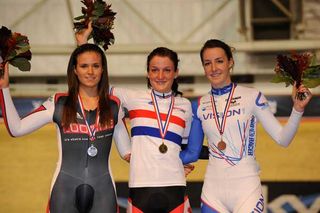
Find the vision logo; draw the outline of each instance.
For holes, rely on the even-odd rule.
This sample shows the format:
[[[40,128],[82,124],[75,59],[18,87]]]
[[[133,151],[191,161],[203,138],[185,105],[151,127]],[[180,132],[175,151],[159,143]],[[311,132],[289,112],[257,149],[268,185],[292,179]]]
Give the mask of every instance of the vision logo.
[[[233,116],[237,116],[242,115],[240,114],[244,111],[241,110],[241,108],[237,109],[233,109],[228,111],[226,115],[228,117]],[[211,113],[205,113],[202,115],[204,120],[213,119],[214,117],[213,112],[209,112]],[[218,116],[219,118],[223,116],[223,113],[219,113]]]

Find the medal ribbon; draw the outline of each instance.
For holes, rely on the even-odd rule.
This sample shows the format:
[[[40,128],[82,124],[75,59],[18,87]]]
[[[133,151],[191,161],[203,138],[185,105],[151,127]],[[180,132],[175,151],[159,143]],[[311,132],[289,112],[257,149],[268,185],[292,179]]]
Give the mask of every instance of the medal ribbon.
[[[78,96],[78,101],[80,106],[81,112],[83,116],[86,126],[89,132],[89,137],[90,141],[94,141],[95,140],[95,136],[97,129],[96,127],[98,126],[99,116],[99,114],[97,110],[95,125],[94,124],[94,128],[93,131],[90,127],[86,118],[84,109],[81,97],[80,96],[79,94]]]
[[[220,122],[218,116],[218,114],[215,102],[213,93],[211,93],[211,101],[213,112],[215,116],[214,117],[215,123],[219,131],[222,140],[222,136],[224,132],[225,128],[226,120],[227,118],[226,113],[228,112],[235,88],[235,86],[236,85],[232,84],[232,87],[227,100],[226,105],[224,109],[223,116],[221,123]]]
[[[172,114],[173,110],[174,102],[174,97],[175,96],[171,95],[171,100],[167,115],[164,125],[163,124],[161,118],[159,107],[157,101],[156,96],[153,90],[152,89],[151,96],[153,103],[154,109],[156,113],[157,117],[157,121],[160,133],[162,139],[164,139],[167,132],[168,127],[170,123],[170,118]]]

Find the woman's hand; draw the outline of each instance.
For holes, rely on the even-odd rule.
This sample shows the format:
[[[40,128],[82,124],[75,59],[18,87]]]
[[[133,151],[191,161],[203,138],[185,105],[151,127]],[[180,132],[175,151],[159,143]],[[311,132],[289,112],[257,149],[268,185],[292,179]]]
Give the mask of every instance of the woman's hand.
[[[0,89],[6,88],[9,87],[9,63],[7,62],[3,65],[4,64],[0,63],[0,68],[4,68],[3,69],[4,72],[2,77],[0,77]]]
[[[129,163],[130,163],[131,153],[127,154],[122,158]]]
[[[92,26],[92,22],[91,20],[88,24],[88,28],[84,29],[80,31],[76,32],[75,37],[76,37],[77,45],[79,46],[88,42],[88,39],[90,35],[91,34],[93,29]]]
[[[294,84],[292,93],[293,105],[294,109],[299,112],[303,112],[305,108],[311,99],[312,97],[312,93],[309,91],[310,90],[303,85],[299,85],[301,86],[297,89],[295,85]],[[301,100],[297,97],[297,93],[299,92],[304,94],[306,98],[302,100]]]
[[[184,165],[185,178],[186,177],[194,170],[195,166],[191,164],[188,164]]]

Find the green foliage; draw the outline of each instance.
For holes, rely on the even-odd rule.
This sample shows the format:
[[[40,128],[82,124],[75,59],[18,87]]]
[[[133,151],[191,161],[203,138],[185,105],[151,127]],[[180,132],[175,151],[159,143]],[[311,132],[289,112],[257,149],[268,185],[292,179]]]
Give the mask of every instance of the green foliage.
[[[25,58],[17,57],[13,59],[10,62],[10,64],[18,68],[20,69],[18,70],[25,71],[30,71],[31,67],[31,66],[30,62]]]

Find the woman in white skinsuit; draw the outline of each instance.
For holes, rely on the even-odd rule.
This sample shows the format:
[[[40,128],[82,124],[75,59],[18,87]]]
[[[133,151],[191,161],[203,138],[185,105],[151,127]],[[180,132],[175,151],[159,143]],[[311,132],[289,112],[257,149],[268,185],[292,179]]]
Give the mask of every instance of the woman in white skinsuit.
[[[303,86],[299,87],[298,91],[308,93],[306,100],[299,100],[295,98],[296,90],[293,86],[293,108],[289,119],[284,126],[279,123],[270,110],[266,99],[262,93],[255,89],[241,86],[236,84],[231,81],[230,72],[234,64],[232,53],[230,47],[222,41],[213,39],[207,41],[201,49],[200,55],[206,76],[211,84],[211,90],[208,94],[201,97],[192,105],[194,119],[193,120],[187,149],[181,153],[181,157],[184,163],[189,163],[197,160],[197,156],[205,134],[208,140],[210,155],[201,196],[202,204],[202,212],[207,213],[214,213],[219,212],[223,213],[230,212],[237,213],[262,212],[264,207],[264,199],[262,193],[259,172],[259,167],[255,159],[256,133],[256,124],[259,120],[263,127],[274,140],[280,145],[286,147],[290,144],[296,132],[305,107],[311,99],[311,93]]]

